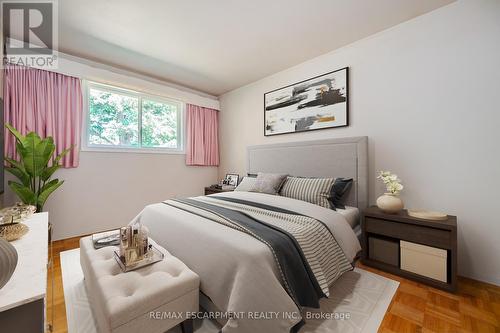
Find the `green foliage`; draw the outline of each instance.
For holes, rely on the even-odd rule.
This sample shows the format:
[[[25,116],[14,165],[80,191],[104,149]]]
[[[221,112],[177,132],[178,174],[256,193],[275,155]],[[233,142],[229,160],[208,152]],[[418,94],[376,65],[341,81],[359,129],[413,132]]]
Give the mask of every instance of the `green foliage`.
[[[89,128],[90,143],[102,145],[117,145],[138,146],[138,98],[91,89],[89,96],[89,115],[90,119]]]
[[[56,148],[52,136],[42,139],[35,132],[31,132],[24,136],[18,132],[15,128],[6,123],[6,128],[16,137],[16,148],[20,157],[19,161],[6,157],[5,160],[8,165],[5,170],[15,176],[21,182],[9,181],[8,183],[10,187],[25,204],[35,205],[38,212],[42,211],[44,205],[50,194],[51,194],[65,182],[55,179],[50,180],[51,176],[61,167],[59,163],[62,157],[68,153],[74,147],[70,147],[54,158],[53,156]],[[52,158],[51,166],[48,165]]]
[[[147,100],[143,100],[142,109],[142,146],[147,147],[176,147],[177,131],[177,111],[175,106],[170,105]]]
[[[97,145],[110,145],[140,147],[176,147],[177,141],[177,107],[166,103],[162,103],[145,99],[139,99],[138,97],[119,94],[95,89],[91,89],[89,95],[89,143]],[[142,110],[141,129],[139,129],[139,105],[142,101]],[[141,136],[142,140],[139,143],[139,130],[141,130]]]

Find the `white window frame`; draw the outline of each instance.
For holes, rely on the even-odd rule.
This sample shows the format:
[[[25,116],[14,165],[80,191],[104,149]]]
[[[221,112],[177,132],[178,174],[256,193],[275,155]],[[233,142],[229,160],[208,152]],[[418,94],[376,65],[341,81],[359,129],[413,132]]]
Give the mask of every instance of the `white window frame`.
[[[84,91],[84,110],[82,138],[82,151],[122,153],[145,153],[168,154],[185,154],[185,103],[178,100],[161,96],[144,93],[124,88],[92,81],[83,81]],[[101,145],[89,144],[89,126],[90,121],[89,106],[89,94],[91,88],[106,91],[136,98],[138,99],[138,125],[139,127],[138,140],[140,147],[127,146]],[[172,104],[177,106],[177,136],[178,148],[149,147],[142,147],[142,100],[144,99],[155,102],[162,103]]]

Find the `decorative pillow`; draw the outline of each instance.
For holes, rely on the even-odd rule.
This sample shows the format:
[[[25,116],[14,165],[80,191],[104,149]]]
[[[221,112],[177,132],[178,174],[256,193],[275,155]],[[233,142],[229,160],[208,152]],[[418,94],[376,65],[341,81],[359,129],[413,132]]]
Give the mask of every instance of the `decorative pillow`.
[[[336,178],[334,183],[331,189],[329,200],[332,206],[332,209],[336,210],[336,208],[345,209],[345,202],[347,199],[349,191],[352,186],[353,180],[352,178],[348,179],[342,178]]]
[[[252,191],[255,187],[255,183],[256,185],[257,178],[246,176],[248,177],[244,177],[238,186],[236,187],[234,191],[243,191],[247,192]]]
[[[269,194],[273,194],[274,195],[279,193],[281,187],[287,176],[286,174],[280,174],[266,173],[258,172],[255,185],[252,191],[257,192]]]
[[[283,196],[308,202],[327,208],[331,208],[329,200],[330,192],[334,182],[334,178],[310,178],[292,177],[288,177],[282,187],[280,193]]]

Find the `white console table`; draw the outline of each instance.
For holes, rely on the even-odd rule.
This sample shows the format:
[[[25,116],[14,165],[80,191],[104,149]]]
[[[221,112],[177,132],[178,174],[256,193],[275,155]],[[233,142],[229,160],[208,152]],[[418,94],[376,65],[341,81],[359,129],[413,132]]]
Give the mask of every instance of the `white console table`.
[[[48,240],[48,213],[44,212],[35,214],[23,223],[29,227],[29,232],[20,239],[16,240],[10,243],[16,248],[18,255],[18,262],[14,273],[8,282],[0,291],[0,327],[2,332],[14,332],[19,333],[26,332],[33,333],[44,332],[45,328],[45,300],[47,284]]]

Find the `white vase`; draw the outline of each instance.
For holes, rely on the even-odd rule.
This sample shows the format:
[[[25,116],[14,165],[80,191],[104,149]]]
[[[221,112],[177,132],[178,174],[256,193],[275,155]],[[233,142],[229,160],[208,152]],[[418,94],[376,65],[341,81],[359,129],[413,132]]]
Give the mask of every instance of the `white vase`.
[[[402,210],[404,206],[403,202],[397,195],[389,193],[384,193],[383,195],[377,198],[376,203],[378,207],[379,208],[384,212],[386,213],[393,214],[398,212]]]

